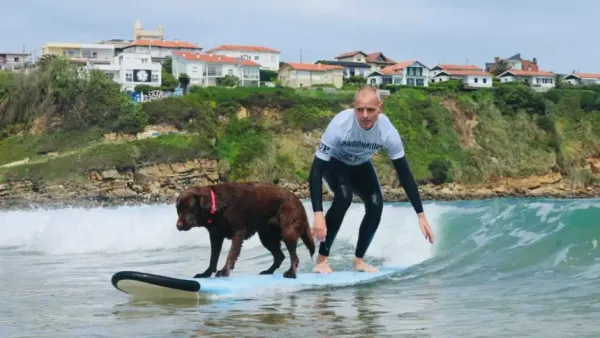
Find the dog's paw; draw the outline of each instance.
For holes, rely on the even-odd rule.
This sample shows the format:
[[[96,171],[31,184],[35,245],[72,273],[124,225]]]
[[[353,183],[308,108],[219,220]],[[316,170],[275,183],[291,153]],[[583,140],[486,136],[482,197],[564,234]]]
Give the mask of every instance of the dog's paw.
[[[296,273],[290,270],[289,270],[285,272],[284,271],[283,277],[285,278],[289,278],[296,279]]]
[[[224,269],[217,271],[216,276],[217,277],[228,277],[230,274],[230,270]]]
[[[211,276],[212,274],[212,272],[210,271],[204,271],[206,272],[196,274],[193,278],[207,278]]]
[[[266,270],[262,271],[258,274],[263,275],[273,274],[273,271],[269,270]]]

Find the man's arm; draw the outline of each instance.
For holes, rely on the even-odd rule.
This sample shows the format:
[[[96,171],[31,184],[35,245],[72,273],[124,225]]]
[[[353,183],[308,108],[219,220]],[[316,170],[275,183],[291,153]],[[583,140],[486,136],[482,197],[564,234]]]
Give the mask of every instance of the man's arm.
[[[411,171],[408,163],[405,156],[392,160],[395,169],[398,177],[403,188],[416,213],[419,214],[423,213],[423,208],[422,203],[416,182]]]
[[[389,157],[393,164],[401,184],[408,198],[417,214],[423,213],[423,209],[421,200],[417,185],[406,159],[403,143],[398,131],[390,122],[387,137],[385,142]]]
[[[322,197],[322,187],[323,185],[322,178],[325,165],[328,162],[323,160],[317,156],[315,156],[312,165],[309,177],[309,189],[311,200],[313,212],[323,212]]]
[[[323,184],[322,179],[324,171],[325,165],[330,159],[331,157],[332,148],[336,147],[339,139],[338,132],[332,120],[327,127],[322,137],[318,148],[316,151],[309,176],[309,190],[311,197],[312,208],[315,213],[323,211],[322,202],[322,188]]]

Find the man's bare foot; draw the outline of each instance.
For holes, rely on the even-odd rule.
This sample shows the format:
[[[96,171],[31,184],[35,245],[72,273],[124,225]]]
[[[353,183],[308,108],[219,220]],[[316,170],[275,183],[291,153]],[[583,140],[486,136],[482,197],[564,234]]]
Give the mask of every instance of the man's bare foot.
[[[378,268],[371,266],[367,264],[361,259],[355,257],[353,266],[355,271],[370,272],[377,272],[379,271]]]
[[[327,256],[318,255],[316,262],[316,265],[313,271],[319,273],[331,273],[332,271],[328,264],[328,260]]]

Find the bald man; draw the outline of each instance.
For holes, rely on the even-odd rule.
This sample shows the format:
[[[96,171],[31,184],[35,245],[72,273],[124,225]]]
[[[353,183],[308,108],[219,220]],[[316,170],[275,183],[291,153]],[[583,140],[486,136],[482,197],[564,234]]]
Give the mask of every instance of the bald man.
[[[433,235],[423,211],[420,195],[405,156],[403,144],[399,133],[387,116],[382,114],[382,100],[376,87],[366,86],[357,90],[353,104],[354,108],[341,111],[329,123],[322,137],[311,168],[309,183],[312,207],[314,213],[313,234],[321,242],[314,272],[327,273],[332,271],[328,263],[330,249],[348,209],[352,202],[353,193],[357,194],[365,205],[365,214],[361,222],[353,265],[354,271],[377,272],[378,269],[365,263],[363,259],[379,225],[383,207],[383,199],[379,179],[371,160],[372,156],[381,149],[385,149],[396,170],[399,179],[418,217],[420,228],[426,240],[433,244]],[[331,206],[324,217],[321,194],[323,183],[323,177],[334,196]]]

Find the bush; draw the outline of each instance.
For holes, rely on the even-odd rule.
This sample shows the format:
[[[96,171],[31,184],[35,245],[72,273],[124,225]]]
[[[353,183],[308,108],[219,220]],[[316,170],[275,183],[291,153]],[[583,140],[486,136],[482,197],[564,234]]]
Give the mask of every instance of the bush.
[[[433,183],[440,184],[448,182],[450,177],[450,173],[451,165],[450,161],[443,159],[434,159],[428,166],[428,170],[430,171]]]

